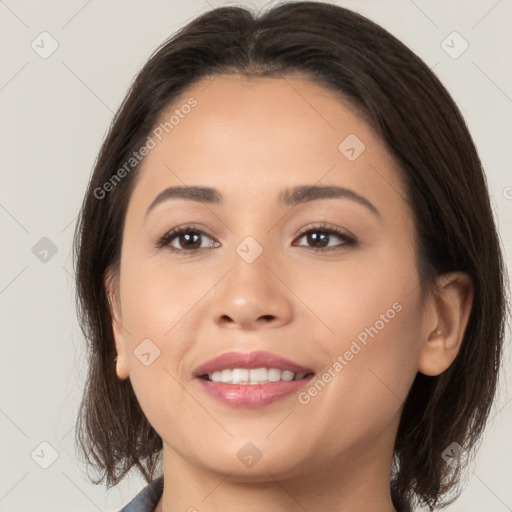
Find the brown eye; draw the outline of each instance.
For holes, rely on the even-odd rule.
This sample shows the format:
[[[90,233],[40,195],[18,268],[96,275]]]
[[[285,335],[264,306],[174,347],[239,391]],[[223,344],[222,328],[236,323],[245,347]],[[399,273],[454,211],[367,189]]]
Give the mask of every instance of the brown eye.
[[[218,246],[205,232],[191,226],[187,226],[174,229],[165,234],[156,244],[158,248],[167,247],[174,252],[192,252],[204,248]],[[202,244],[205,238],[211,241],[210,243]]]
[[[305,238],[307,246],[308,246],[319,251],[324,251],[335,250],[339,248],[343,248],[345,246],[354,246],[356,243],[355,239],[338,229],[334,227],[323,225],[310,228],[306,231],[303,231],[299,236],[299,240]],[[332,238],[336,238],[342,242],[333,244],[329,243],[334,239]],[[304,247],[304,245],[300,244],[298,245]]]

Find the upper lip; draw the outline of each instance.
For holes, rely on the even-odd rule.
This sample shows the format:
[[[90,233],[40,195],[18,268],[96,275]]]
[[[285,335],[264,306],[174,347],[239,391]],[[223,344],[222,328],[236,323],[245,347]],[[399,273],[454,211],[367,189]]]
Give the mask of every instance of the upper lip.
[[[274,368],[295,373],[306,373],[313,372],[313,370],[302,366],[285,358],[269,352],[263,351],[243,352],[234,351],[222,354],[201,364],[194,372],[194,377],[198,377],[225,369],[244,368],[248,369],[263,368]]]

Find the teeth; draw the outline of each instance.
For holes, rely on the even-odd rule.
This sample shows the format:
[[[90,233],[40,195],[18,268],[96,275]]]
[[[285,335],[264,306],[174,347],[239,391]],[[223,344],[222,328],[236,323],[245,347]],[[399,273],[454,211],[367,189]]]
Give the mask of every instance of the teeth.
[[[236,383],[243,384],[247,384],[249,381],[249,370],[247,369],[233,369],[232,372],[232,376],[231,380]]]
[[[220,381],[226,383],[231,382],[232,376],[232,370],[230,369],[226,369],[221,372],[221,377]],[[220,372],[216,372],[214,373],[218,373]]]
[[[281,375],[281,380],[285,381],[289,381],[293,380],[295,375],[293,372],[289,371],[283,371]]]
[[[240,368],[233,369],[225,369],[208,374],[209,381],[236,384],[247,384],[251,385],[258,384],[262,384],[270,382],[287,381],[303,379],[306,373],[298,373],[296,374],[290,371],[284,371],[274,368],[267,369],[267,368],[248,369]]]
[[[270,382],[276,382],[281,380],[281,370],[273,368],[267,370],[267,377]]]
[[[267,377],[268,371],[264,368],[260,368],[256,369],[250,369],[248,373],[249,373],[249,383],[262,383],[267,382]]]

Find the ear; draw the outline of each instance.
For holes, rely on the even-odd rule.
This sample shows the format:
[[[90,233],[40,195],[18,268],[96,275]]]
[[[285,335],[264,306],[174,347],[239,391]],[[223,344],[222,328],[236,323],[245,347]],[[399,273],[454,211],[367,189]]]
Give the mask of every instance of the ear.
[[[418,366],[418,371],[426,375],[435,376],[446,370],[452,363],[459,352],[471,310],[474,292],[472,281],[467,274],[460,272],[453,272],[439,276],[436,280],[434,288],[430,295],[424,316],[424,326]]]
[[[105,275],[104,284],[106,293],[109,304],[109,308],[112,321],[112,327],[117,354],[116,361],[116,372],[119,379],[124,380],[129,376],[128,357],[128,343],[127,332],[124,328],[122,322],[120,297],[119,296],[119,279],[117,274],[113,271],[108,270]]]

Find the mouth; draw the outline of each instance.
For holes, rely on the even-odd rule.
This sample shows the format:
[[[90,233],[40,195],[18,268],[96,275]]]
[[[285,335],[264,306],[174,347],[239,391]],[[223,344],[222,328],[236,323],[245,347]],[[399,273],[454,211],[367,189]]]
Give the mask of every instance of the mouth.
[[[261,407],[281,398],[292,395],[300,390],[316,373],[312,370],[292,361],[268,352],[259,351],[250,353],[238,352],[230,352],[216,357],[199,366],[193,374],[194,379],[200,383],[203,390],[209,395],[219,401],[232,407],[243,408],[252,408]]]
[[[246,384],[297,380],[304,378],[307,374],[314,373],[313,369],[305,367],[293,361],[269,352],[263,351],[244,352],[232,351],[215,357],[200,365],[193,373],[193,377],[206,379],[215,382]]]

